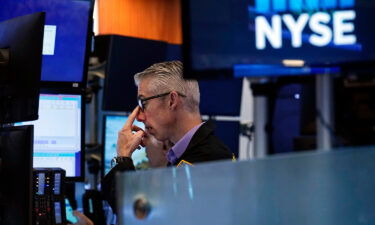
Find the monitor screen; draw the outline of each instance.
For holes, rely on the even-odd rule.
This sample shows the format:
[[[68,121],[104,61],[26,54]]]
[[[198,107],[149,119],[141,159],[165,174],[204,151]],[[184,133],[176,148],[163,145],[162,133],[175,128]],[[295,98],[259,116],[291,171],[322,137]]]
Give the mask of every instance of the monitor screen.
[[[129,116],[117,115],[106,115],[104,125],[104,134],[103,132],[104,139],[103,143],[104,147],[103,155],[104,163],[103,162],[104,168],[104,174],[106,174],[110,171],[111,167],[111,161],[113,157],[117,156],[116,150],[118,133],[122,128]],[[146,154],[145,148],[142,148],[133,152],[132,158],[134,165],[137,169],[148,168],[148,160]],[[136,120],[133,124],[145,130],[144,124]]]
[[[249,76],[271,75],[275,72],[280,75],[294,73],[292,74],[314,73],[313,67],[318,72],[325,72],[321,68],[340,66],[347,63],[373,61],[375,60],[375,32],[369,28],[368,21],[374,21],[375,1],[361,0],[329,0],[325,1],[313,0],[211,0],[204,1],[193,0],[184,0],[183,4],[184,32],[184,59],[186,76],[194,78],[222,76],[226,75]]]
[[[68,82],[80,82],[83,80],[86,49],[90,10],[90,1],[70,0],[45,0],[41,1],[35,0],[2,0],[0,10],[0,21],[36,12],[46,12],[46,19],[44,31],[42,70],[41,81]]]
[[[67,177],[80,177],[83,175],[82,166],[82,136],[82,96],[78,94],[51,94],[41,93],[39,101],[39,119],[36,121],[19,123],[22,124],[34,124],[34,148],[33,159],[34,157],[33,167],[42,167],[44,168],[59,167],[65,170]]]

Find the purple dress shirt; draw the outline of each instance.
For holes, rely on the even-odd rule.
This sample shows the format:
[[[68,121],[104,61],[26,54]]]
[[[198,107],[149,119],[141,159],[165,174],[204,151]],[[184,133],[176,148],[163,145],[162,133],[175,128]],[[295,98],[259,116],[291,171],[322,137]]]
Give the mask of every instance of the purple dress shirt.
[[[186,133],[172,148],[168,151],[167,156],[168,161],[173,164],[177,161],[177,159],[181,157],[184,152],[186,151],[187,147],[191,140],[193,136],[200,127],[204,122],[196,126]]]

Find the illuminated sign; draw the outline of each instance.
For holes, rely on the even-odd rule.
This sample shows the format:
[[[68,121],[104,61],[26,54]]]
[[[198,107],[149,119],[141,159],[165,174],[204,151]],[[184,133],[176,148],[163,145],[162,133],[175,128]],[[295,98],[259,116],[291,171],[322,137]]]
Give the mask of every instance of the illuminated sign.
[[[262,50],[269,46],[275,49],[279,49],[283,47],[283,40],[286,35],[290,39],[290,43],[293,48],[302,48],[303,42],[311,44],[312,46],[323,47],[332,44],[336,46],[344,46],[355,45],[357,41],[357,37],[354,33],[355,28],[354,23],[356,16],[356,12],[352,9],[354,6],[354,0],[255,0],[255,10],[258,15],[255,18],[255,41],[256,49]]]
[[[335,71],[342,69],[355,69],[353,65],[362,69],[362,65],[369,67],[375,65],[375,33],[373,27],[373,22],[375,18],[375,0],[219,0],[189,0],[185,11],[186,19],[184,27],[184,58],[187,70],[194,74],[195,78],[205,77],[210,78],[215,75],[231,77],[233,71],[236,76],[270,76],[312,74],[324,72],[328,73],[325,68],[329,68]],[[315,68],[314,71],[309,71],[294,69],[303,67]],[[282,69],[288,66],[288,70]]]

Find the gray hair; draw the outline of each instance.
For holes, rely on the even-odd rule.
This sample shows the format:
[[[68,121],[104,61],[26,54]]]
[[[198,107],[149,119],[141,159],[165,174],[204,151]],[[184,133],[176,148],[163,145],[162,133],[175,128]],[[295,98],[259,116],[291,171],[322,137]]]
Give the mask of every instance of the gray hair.
[[[145,70],[134,75],[135,83],[137,87],[141,81],[145,79],[152,79],[152,85],[149,86],[150,90],[153,94],[159,94],[164,93],[170,91],[175,91],[186,96],[183,101],[185,102],[186,109],[192,112],[199,112],[200,93],[198,83],[196,80],[185,80],[183,77],[183,64],[179,61],[170,61],[168,62],[163,62],[154,64]]]

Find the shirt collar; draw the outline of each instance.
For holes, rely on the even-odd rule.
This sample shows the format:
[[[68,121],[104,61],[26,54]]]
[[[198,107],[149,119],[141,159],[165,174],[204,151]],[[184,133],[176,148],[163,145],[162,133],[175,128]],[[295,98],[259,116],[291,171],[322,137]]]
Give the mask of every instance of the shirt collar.
[[[202,122],[202,123],[194,127],[185,134],[172,148],[168,151],[167,156],[168,161],[173,164],[174,163],[179,159],[186,150],[188,145],[190,142],[193,136],[200,127],[204,122]]]

